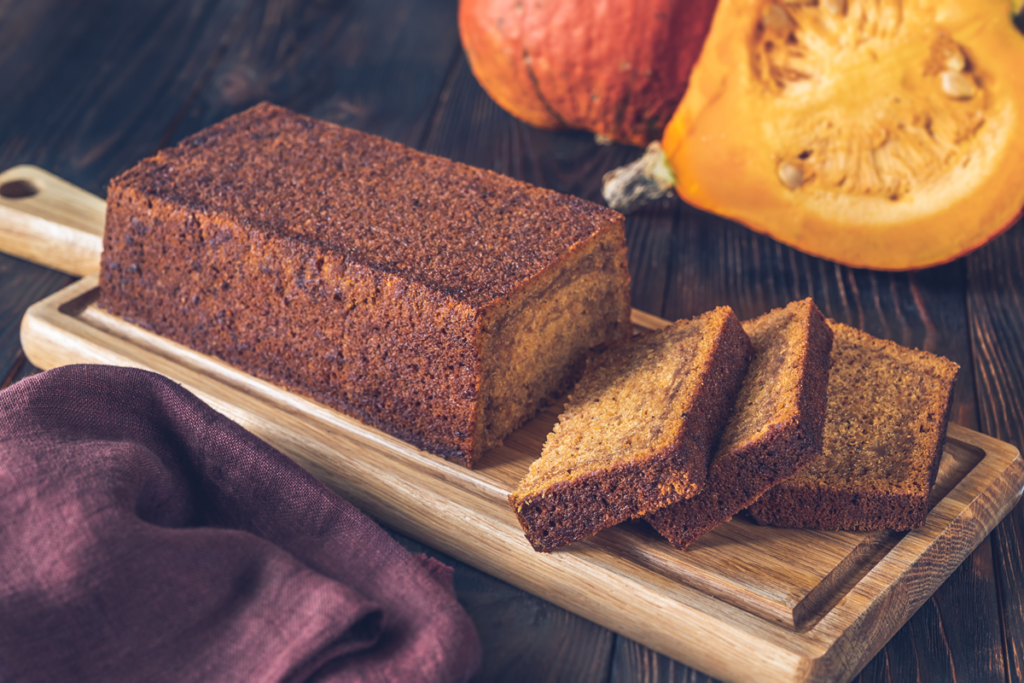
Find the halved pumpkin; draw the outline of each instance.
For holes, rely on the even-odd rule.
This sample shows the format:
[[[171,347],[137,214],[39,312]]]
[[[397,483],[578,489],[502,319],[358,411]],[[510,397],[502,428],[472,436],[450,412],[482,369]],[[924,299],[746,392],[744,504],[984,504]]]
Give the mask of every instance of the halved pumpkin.
[[[885,270],[915,269],[948,262],[992,239],[1015,221],[1024,205],[1024,38],[1011,21],[1011,0],[721,0],[686,92],[661,141],[675,175],[677,192],[690,204],[733,219],[807,253],[849,265]]]

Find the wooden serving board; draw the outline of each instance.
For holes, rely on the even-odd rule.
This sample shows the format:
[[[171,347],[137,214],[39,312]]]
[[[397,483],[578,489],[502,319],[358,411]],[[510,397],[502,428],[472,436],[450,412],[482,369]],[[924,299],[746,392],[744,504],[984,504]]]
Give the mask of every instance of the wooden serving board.
[[[22,323],[22,345],[32,363],[45,369],[76,362],[136,366],[158,372],[183,384],[218,410],[284,452],[346,498],[387,525],[478,568],[714,676],[737,681],[840,681],[852,678],[1019,500],[1024,484],[1024,464],[1013,446],[951,424],[926,526],[906,533],[844,533],[766,528],[737,517],[696,542],[689,551],[676,551],[643,522],[627,523],[550,554],[534,553],[508,506],[507,497],[538,454],[558,412],[547,411],[510,436],[472,471],[452,464],[325,407],[109,315],[97,306],[97,277],[91,275],[31,307]],[[636,311],[633,322],[640,328],[656,328],[667,322]],[[47,210],[46,191],[35,194],[32,211]],[[0,250],[4,250],[5,229],[0,214]],[[55,185],[62,193],[82,191]]]
[[[712,675],[731,680],[844,680],[852,677],[961,562],[1020,498],[1024,469],[1016,448],[956,425],[950,426],[931,512],[924,528],[908,533],[844,533],[773,529],[734,519],[698,541],[689,551],[677,551],[642,522],[627,523],[548,555],[534,552],[524,537],[506,499],[537,454],[557,415],[551,410],[527,424],[483,458],[477,471],[454,465],[338,413],[128,323],[97,308],[97,276],[89,276],[30,308],[22,324],[22,344],[31,362],[44,369],[71,363],[99,363],[147,368],[177,380],[217,409],[287,454],[356,505],[405,534]],[[633,321],[646,328],[665,322],[638,312]]]

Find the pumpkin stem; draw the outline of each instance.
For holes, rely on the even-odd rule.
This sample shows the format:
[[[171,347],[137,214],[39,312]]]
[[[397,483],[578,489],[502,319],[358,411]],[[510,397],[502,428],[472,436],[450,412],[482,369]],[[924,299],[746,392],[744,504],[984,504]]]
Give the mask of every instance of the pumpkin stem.
[[[624,213],[628,213],[655,200],[672,195],[675,182],[675,175],[659,142],[655,140],[648,145],[643,156],[630,164],[609,171],[603,177],[602,195],[610,207]]]

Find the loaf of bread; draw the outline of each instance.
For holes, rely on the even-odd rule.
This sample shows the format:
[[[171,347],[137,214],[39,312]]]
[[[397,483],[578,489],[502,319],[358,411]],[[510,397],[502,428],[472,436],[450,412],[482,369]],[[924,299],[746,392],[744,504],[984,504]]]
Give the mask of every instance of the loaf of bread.
[[[606,208],[411,149],[383,139],[303,116],[263,103],[216,124],[143,161],[110,182],[99,304],[108,311],[269,381],[305,395],[435,453],[468,466],[533,414],[553,395],[568,389],[589,347],[630,336],[628,276],[622,216]]]
[[[768,490],[749,510],[758,523],[783,527],[865,531],[885,529],[906,530],[922,526],[927,516],[929,495],[934,484],[943,445],[958,366],[947,359],[876,338],[848,326],[830,321],[834,336],[822,457],[789,479]]]
[[[702,535],[748,506],[767,490],[821,456],[831,349],[833,335],[824,317],[810,298],[742,323],[755,351],[733,412],[709,465],[706,484],[698,495],[663,508],[647,517],[652,526],[677,548],[684,549]]]
[[[695,319],[683,321],[614,346],[590,361],[553,431],[547,438],[540,456],[508,500],[534,549],[545,552],[587,537],[604,528],[647,513],[696,494],[704,484],[710,453],[731,411],[754,349],[730,307],[722,307]]]

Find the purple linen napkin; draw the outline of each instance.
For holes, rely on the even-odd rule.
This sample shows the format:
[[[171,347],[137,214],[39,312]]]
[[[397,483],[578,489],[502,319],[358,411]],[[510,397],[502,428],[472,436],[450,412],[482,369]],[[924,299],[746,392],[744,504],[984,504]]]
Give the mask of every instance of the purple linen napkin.
[[[449,567],[408,553],[375,524],[287,458],[164,377],[141,370],[101,366],[66,366],[24,380],[0,392],[0,681],[458,681],[467,679],[479,666],[480,646],[471,621],[455,600]]]

